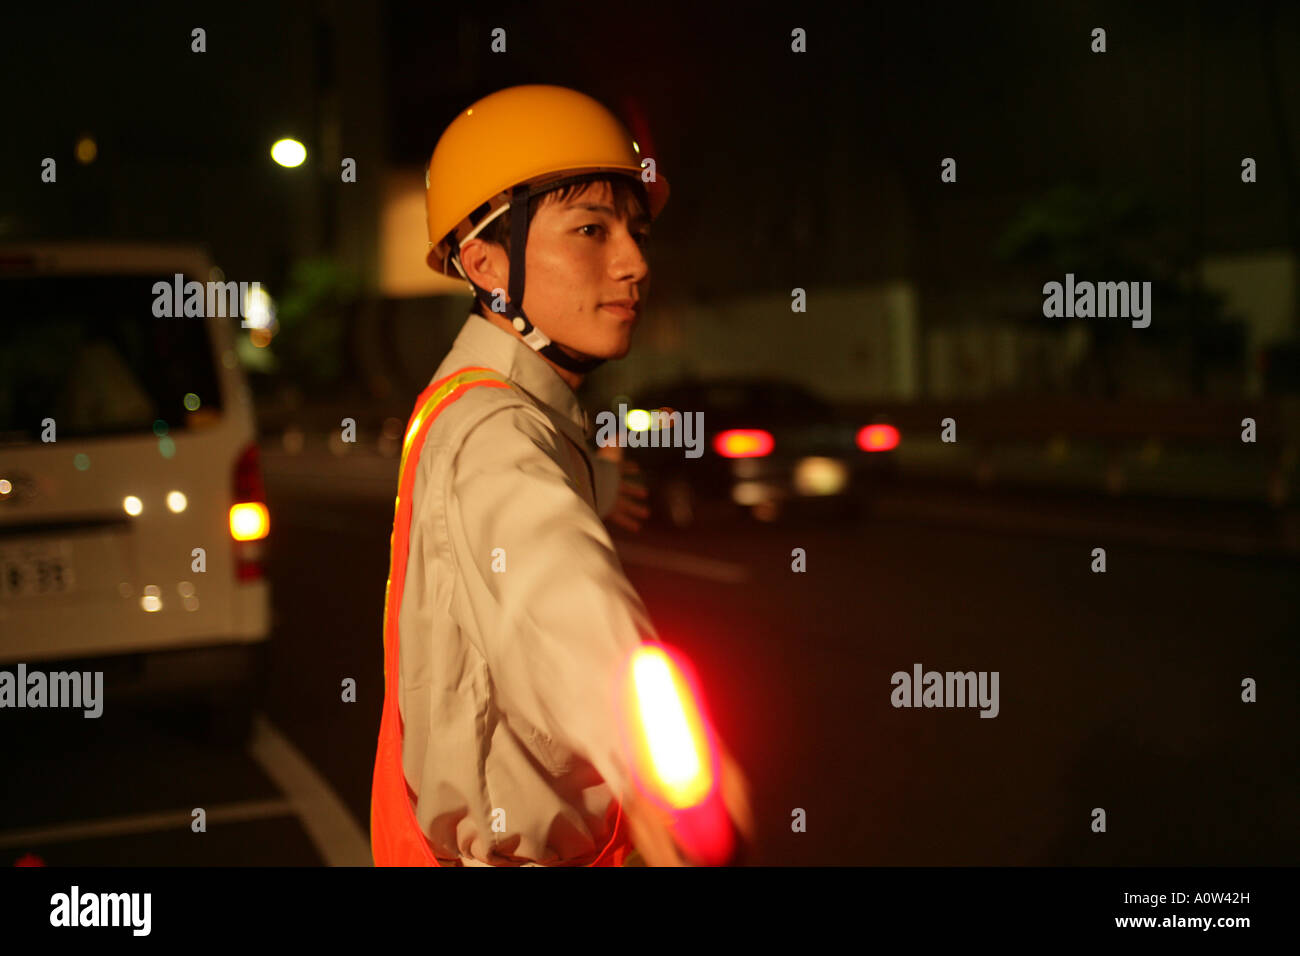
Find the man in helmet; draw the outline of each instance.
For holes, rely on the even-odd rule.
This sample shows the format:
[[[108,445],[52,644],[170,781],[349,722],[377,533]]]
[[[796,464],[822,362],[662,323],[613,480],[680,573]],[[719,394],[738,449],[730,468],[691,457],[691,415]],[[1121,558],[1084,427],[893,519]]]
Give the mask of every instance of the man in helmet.
[[[643,179],[639,147],[608,109],[584,94],[554,86],[522,86],[491,94],[456,116],[435,147],[427,175],[429,265],[444,274],[460,274],[475,292],[477,304],[417,405],[404,441],[385,613],[385,701],[374,778],[371,831],[377,865],[620,865],[634,846],[649,864],[677,865],[684,860],[661,813],[636,793],[618,720],[618,691],[631,650],[656,636],[642,603],[625,576],[599,514],[621,515],[632,525],[645,511],[626,499],[620,505],[589,450],[594,429],[574,394],[586,374],[605,360],[626,356],[650,276],[642,248],[669,192],[663,177]],[[752,840],[752,826],[743,776],[723,749],[721,789],[729,813]]]

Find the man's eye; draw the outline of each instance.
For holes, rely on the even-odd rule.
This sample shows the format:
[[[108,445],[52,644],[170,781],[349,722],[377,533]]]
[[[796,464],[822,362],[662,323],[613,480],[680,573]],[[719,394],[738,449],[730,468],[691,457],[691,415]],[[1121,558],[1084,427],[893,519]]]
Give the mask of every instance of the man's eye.
[[[647,230],[633,234],[635,239],[641,246],[645,246],[650,240],[650,234]],[[604,225],[592,223],[579,227],[577,231],[581,232],[588,229],[605,230]],[[592,235],[583,233],[585,235]]]

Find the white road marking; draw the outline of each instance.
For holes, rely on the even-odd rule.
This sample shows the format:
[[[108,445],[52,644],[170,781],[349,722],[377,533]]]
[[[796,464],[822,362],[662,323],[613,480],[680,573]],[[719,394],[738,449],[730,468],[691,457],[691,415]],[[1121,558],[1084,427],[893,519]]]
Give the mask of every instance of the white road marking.
[[[749,571],[745,566],[731,562],[620,540],[616,542],[616,548],[621,558],[629,563],[671,571],[707,580],[725,583],[741,583],[749,579]]]
[[[248,752],[287,798],[318,851],[329,866],[371,866],[373,861],[369,839],[357,824],[342,801],[304,756],[260,713],[256,718]]]
[[[331,866],[370,866],[373,862],[368,838],[357,825],[344,804],[309,762],[262,714],[256,717],[248,753],[285,796],[280,798],[238,802],[205,808],[207,823],[235,823],[278,817],[297,817],[323,859]],[[193,808],[172,810],[0,832],[0,848],[24,847],[191,827]]]
[[[190,827],[193,821],[192,808],[118,817],[88,822],[81,822],[0,832],[0,848],[70,842],[81,840]],[[278,798],[220,805],[205,809],[207,823],[237,823],[251,820],[293,816],[296,808],[290,801]]]

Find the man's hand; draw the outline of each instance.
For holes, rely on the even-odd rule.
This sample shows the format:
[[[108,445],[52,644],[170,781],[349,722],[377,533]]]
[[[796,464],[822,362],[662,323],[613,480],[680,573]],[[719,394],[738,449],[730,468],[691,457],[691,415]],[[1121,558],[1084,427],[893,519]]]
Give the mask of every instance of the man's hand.
[[[671,819],[668,813],[641,795],[633,783],[623,801],[623,811],[627,817],[631,832],[632,842],[647,866],[657,867],[668,866],[690,866],[691,864],[679,849],[671,833]]]
[[[620,481],[616,501],[611,512],[606,516],[606,520],[635,532],[640,530],[641,522],[649,517],[650,511],[642,502],[648,497],[648,491],[642,482],[628,480],[633,476],[640,475],[640,469],[635,463],[623,457],[623,450],[619,445],[597,448],[596,456],[618,462],[620,469]]]
[[[757,835],[753,815],[749,784],[739,765],[719,737],[718,742],[720,754],[721,789],[723,801],[730,817],[744,839],[752,846],[756,845]]]
[[[672,820],[668,813],[640,794],[633,785],[623,803],[623,811],[627,815],[633,842],[648,866],[689,866],[693,865],[677,844],[671,832]],[[740,768],[719,738],[720,786],[723,803],[734,825],[746,842],[752,847],[757,843],[748,782]]]

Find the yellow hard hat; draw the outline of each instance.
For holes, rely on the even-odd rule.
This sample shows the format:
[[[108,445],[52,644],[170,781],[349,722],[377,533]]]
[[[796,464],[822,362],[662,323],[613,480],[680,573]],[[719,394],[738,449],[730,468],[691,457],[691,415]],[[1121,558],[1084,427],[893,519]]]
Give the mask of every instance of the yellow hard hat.
[[[435,148],[426,173],[426,198],[429,245],[427,260],[432,269],[453,277],[449,236],[454,230],[457,245],[510,205],[510,189],[524,183],[537,186],[583,174],[603,172],[620,173],[643,181],[650,202],[649,217],[655,220],[668,200],[668,182],[655,171],[652,179],[644,180],[640,147],[617,117],[597,100],[575,90],[551,85],[525,85],[506,88],[479,100],[459,114],[444,131]]]

